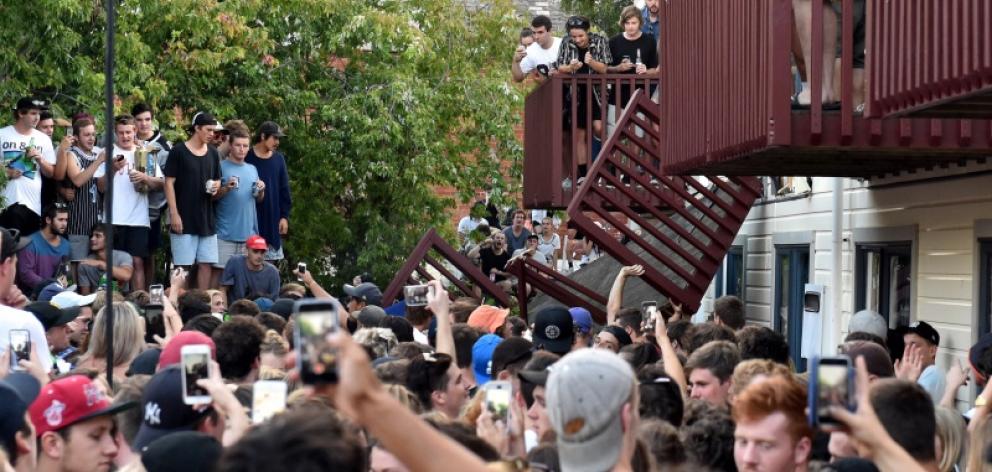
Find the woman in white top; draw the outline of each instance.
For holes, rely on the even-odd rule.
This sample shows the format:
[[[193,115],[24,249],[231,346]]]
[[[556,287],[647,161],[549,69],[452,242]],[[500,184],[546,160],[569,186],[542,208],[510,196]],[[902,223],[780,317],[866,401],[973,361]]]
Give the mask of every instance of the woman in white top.
[[[545,255],[546,260],[548,261],[551,268],[557,270],[558,262],[561,252],[561,243],[559,235],[555,231],[551,217],[545,216],[542,220],[542,230],[538,238],[538,243],[537,250]]]

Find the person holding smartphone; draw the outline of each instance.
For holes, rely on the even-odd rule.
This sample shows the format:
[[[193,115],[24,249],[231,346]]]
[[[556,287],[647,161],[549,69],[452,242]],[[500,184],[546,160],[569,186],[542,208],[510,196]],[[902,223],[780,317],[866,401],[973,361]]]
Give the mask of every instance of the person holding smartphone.
[[[49,352],[49,347],[46,339],[45,330],[41,322],[29,313],[19,308],[27,304],[27,300],[14,284],[18,257],[17,253],[28,244],[27,238],[21,238],[15,230],[10,230],[0,227],[0,352],[7,352],[10,348],[12,331],[19,330],[27,330],[32,344],[39,353]],[[53,363],[51,356],[41,355],[40,359],[45,372],[51,371]]]
[[[218,260],[213,269],[211,286],[218,286],[221,274],[231,256],[245,254],[245,243],[249,236],[259,233],[256,204],[265,198],[265,183],[260,179],[256,166],[244,162],[250,147],[250,132],[243,122],[231,120],[227,125],[229,152],[225,159],[221,161],[222,184],[215,198],[217,206],[216,213],[216,224],[218,243]]]

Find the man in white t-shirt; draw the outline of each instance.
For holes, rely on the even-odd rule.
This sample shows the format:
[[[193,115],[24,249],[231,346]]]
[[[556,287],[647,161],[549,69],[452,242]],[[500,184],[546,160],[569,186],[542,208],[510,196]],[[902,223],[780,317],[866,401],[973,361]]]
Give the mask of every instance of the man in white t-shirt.
[[[113,245],[114,249],[126,252],[133,257],[133,272],[130,286],[134,290],[146,290],[145,279],[144,261],[149,255],[150,220],[148,206],[148,192],[162,189],[164,180],[163,174],[155,159],[149,160],[155,168],[153,172],[136,170],[134,158],[136,147],[135,119],[130,115],[121,115],[115,118],[115,133],[116,141],[111,154],[108,158],[112,159],[115,172],[113,176],[113,223],[114,228]],[[104,166],[100,166],[94,175],[99,190],[104,194],[108,186]]]
[[[46,372],[50,371],[52,366],[52,358],[46,336],[46,332],[41,323],[35,316],[18,308],[26,304],[27,300],[14,285],[17,268],[17,253],[28,244],[29,240],[18,235],[13,231],[0,227],[0,353],[9,351],[10,330],[27,330],[30,342]]]
[[[561,39],[551,35],[552,24],[550,18],[544,15],[535,16],[531,23],[533,34],[534,42],[525,49],[521,46],[516,50],[511,68],[511,73],[514,80],[521,83],[528,75],[539,81],[546,77],[557,58]]]
[[[0,215],[0,225],[9,228],[16,228],[25,236],[40,229],[42,175],[52,177],[57,159],[50,137],[35,128],[40,118],[40,113],[48,108],[48,104],[45,100],[29,97],[19,99],[13,111],[15,123],[0,130],[0,147],[8,181],[3,190],[4,203],[6,207]]]

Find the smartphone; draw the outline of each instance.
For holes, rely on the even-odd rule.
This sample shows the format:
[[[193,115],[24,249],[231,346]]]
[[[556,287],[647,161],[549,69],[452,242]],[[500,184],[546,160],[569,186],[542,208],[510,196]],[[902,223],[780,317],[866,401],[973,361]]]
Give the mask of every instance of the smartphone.
[[[115,162],[120,162],[124,160],[125,158],[126,157],[122,154],[119,154],[114,157]]]
[[[183,400],[186,405],[206,404],[211,402],[211,398],[205,389],[197,385],[197,380],[208,378],[210,370],[210,347],[205,344],[194,344],[181,347],[182,382],[183,388]]]
[[[30,360],[31,345],[30,331],[22,329],[11,329],[8,334],[9,338],[10,360],[12,370],[21,371],[25,370],[19,364],[20,360]]]
[[[499,420],[506,421],[509,414],[510,403],[512,398],[512,383],[509,381],[491,381],[485,384],[485,405],[488,411],[492,413],[494,421]]]
[[[855,407],[854,402],[854,372],[850,359],[846,357],[833,357],[813,358],[810,373],[810,387],[808,391],[808,406],[810,425],[826,430],[838,429],[840,425],[829,413],[829,406],[836,406],[853,411]]]
[[[337,382],[336,353],[326,342],[326,337],[339,329],[336,303],[330,300],[309,299],[295,302],[294,309],[294,345],[296,350],[297,366],[303,384],[328,384]]]
[[[297,277],[298,281],[302,281],[302,276],[300,275],[304,273],[307,271],[307,267],[306,263],[302,262],[298,262],[297,272],[298,276]]]
[[[411,285],[404,287],[404,299],[407,306],[426,306],[428,302],[427,297],[429,290],[429,285]]]
[[[149,305],[155,305],[162,306],[164,297],[164,286],[161,284],[154,284],[149,287]]]
[[[644,321],[645,326],[652,328],[654,327],[657,318],[658,312],[658,305],[656,301],[646,301],[641,303],[641,314]]]
[[[277,414],[282,412],[286,409],[287,397],[287,384],[282,381],[261,380],[253,383],[252,410],[252,420],[253,424],[260,424],[270,419]]]
[[[65,132],[66,136],[73,136],[74,132],[73,127],[71,126],[67,127]]]

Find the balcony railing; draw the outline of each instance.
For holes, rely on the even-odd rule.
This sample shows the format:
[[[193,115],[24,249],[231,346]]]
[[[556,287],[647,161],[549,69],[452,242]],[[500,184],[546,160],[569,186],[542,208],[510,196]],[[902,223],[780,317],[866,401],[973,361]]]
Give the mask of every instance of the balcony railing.
[[[819,59],[805,64],[813,102],[805,107],[793,107],[792,98],[796,91],[793,64],[807,62],[793,52],[794,38],[798,38],[792,0],[669,0],[662,2],[660,54],[661,82],[661,154],[665,173],[685,175],[813,175],[865,177],[951,164],[987,156],[992,150],[992,123],[983,119],[866,119],[855,101],[854,36],[854,0],[841,0],[839,85],[834,93],[840,97],[838,108],[823,105],[821,96],[830,76]],[[824,26],[825,9],[812,7],[810,57],[821,58],[829,43]],[[870,7],[866,19],[866,67],[870,71],[874,61],[891,60],[873,49],[872,39],[882,33]],[[896,36],[903,50],[915,48],[918,40],[904,31]],[[952,2],[899,1],[887,2],[869,0],[868,4],[960,3]],[[986,51],[988,43],[976,48]]]
[[[525,106],[524,133],[525,158],[524,165],[524,205],[528,208],[566,208],[577,189],[580,175],[580,163],[585,162],[586,170],[590,167],[602,144],[606,142],[612,123],[616,122],[623,110],[625,103],[635,89],[643,89],[650,95],[657,90],[659,83],[658,75],[608,74],[576,75],[554,74],[527,97]],[[600,122],[601,131],[596,133],[597,124],[593,122]],[[654,165],[661,165],[653,160]]]
[[[869,83],[867,114],[874,117],[900,115],[971,118],[992,118],[992,3],[987,0],[931,1],[873,1],[868,4],[873,33],[868,39],[871,48],[881,60],[873,61],[868,71]]]

